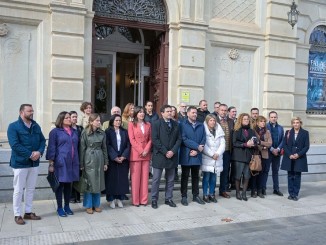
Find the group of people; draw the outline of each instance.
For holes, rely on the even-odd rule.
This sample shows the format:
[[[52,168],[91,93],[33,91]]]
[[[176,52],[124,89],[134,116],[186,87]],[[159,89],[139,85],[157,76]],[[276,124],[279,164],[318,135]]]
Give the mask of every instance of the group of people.
[[[251,188],[251,196],[264,198],[269,170],[272,165],[273,193],[283,197],[283,193],[279,189],[278,172],[283,154],[281,169],[288,171],[288,199],[297,201],[301,183],[301,172],[308,172],[306,152],[309,148],[309,133],[302,128],[302,121],[298,116],[291,120],[292,128],[284,133],[283,127],[277,123],[278,115],[274,110],[269,113],[269,121],[259,114],[258,108],[252,108],[250,113],[242,113],[237,117],[236,108],[219,102],[214,103],[214,113],[208,112],[207,100],[200,100],[199,108],[181,103],[178,111],[176,107],[168,105],[161,106],[159,114],[153,111],[153,102],[147,101],[143,107],[128,103],[121,114],[121,108],[114,106],[111,110],[111,118],[102,125],[100,115],[92,112],[94,108],[90,102],[85,102],[80,106],[81,114],[79,118],[76,111],[60,112],[50,133],[45,157],[49,162],[49,172],[54,172],[60,184],[55,193],[57,204],[57,213],[61,218],[74,214],[69,205],[71,201],[80,203],[80,193],[72,187],[84,178],[86,185],[83,195],[83,204],[88,214],[102,211],[100,203],[101,192],[105,191],[110,208],[123,207],[123,201],[128,199],[129,185],[131,189],[131,201],[133,206],[148,205],[148,179],[152,176],[151,197],[151,208],[158,209],[159,187],[163,171],[165,175],[165,204],[173,208],[177,206],[173,200],[174,183],[178,176],[178,165],[181,165],[181,205],[188,206],[188,180],[191,175],[193,201],[199,204],[217,203],[216,187],[217,175],[220,174],[219,196],[229,199],[232,186],[236,191],[236,199],[247,201],[246,191]],[[33,107],[29,103],[20,106],[20,115],[17,121],[10,124],[8,128],[8,138],[12,151],[10,164],[14,171],[14,180],[13,207],[16,223],[22,225],[26,219],[37,220],[42,218],[32,212],[32,203],[38,172],[39,161],[46,149],[46,141],[39,126],[33,119]],[[258,172],[250,171],[249,164],[254,153],[260,155],[262,160],[262,170]],[[25,189],[25,213],[22,217],[21,206],[24,187]],[[202,173],[202,198],[199,190],[200,172]]]

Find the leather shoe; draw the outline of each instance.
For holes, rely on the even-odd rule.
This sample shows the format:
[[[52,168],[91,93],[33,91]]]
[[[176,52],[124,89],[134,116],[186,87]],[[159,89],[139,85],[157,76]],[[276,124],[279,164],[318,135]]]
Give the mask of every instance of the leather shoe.
[[[15,219],[16,224],[20,225],[24,225],[25,223],[25,222],[21,216],[15,216],[14,221]]]
[[[293,196],[292,199],[294,201],[298,201],[298,198],[295,196]]]
[[[157,209],[158,208],[157,201],[154,201],[153,199],[151,206],[153,209]]]
[[[230,195],[225,192],[223,192],[219,194],[221,196],[228,199],[230,198]]]
[[[207,203],[210,203],[209,197],[207,196],[203,196],[203,201]]]
[[[266,195],[266,189],[262,189],[262,194],[265,195]]]
[[[165,200],[165,204],[170,206],[171,207],[176,207],[176,204],[172,201],[174,200],[169,199],[171,200]]]
[[[184,206],[188,206],[188,204],[187,197],[182,197],[181,204]]]
[[[251,197],[256,198],[257,198],[257,192],[253,190],[251,190]]]
[[[274,194],[279,196],[283,196],[283,193],[278,190],[274,190],[273,193]]]
[[[238,200],[242,200],[242,197],[239,191],[236,192],[236,197]]]
[[[199,196],[195,196],[194,198],[193,196],[193,201],[198,203],[199,204],[204,205],[205,203]]]
[[[293,200],[293,198],[290,194],[288,197],[289,200]]]
[[[215,195],[209,195],[208,197],[211,202],[217,203],[218,202],[216,198],[215,199]]]
[[[246,194],[246,193],[244,190],[242,193],[242,200],[247,201],[248,201]]]
[[[26,214],[25,212],[24,219],[33,220],[41,220],[41,217],[36,215],[35,213]]]

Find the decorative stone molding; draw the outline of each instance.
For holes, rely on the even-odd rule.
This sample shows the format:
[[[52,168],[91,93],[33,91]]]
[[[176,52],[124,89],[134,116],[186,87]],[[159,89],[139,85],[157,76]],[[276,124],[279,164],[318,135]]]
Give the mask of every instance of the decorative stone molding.
[[[227,0],[229,1],[221,0],[215,0],[213,4],[212,12],[212,16],[213,18],[224,19],[238,22],[253,23],[255,22],[256,13],[256,0]]]
[[[1,24],[0,25],[0,36],[2,37],[7,35],[9,31],[7,24],[3,23]]]
[[[232,48],[229,52],[228,55],[231,60],[237,60],[239,57],[239,53],[237,49]]]

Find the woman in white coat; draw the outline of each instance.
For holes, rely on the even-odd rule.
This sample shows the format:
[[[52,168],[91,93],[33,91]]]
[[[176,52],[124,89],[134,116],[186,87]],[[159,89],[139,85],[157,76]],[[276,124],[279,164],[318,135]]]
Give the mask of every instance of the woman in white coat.
[[[204,124],[206,136],[206,141],[203,152],[201,169],[203,174],[202,184],[203,190],[203,200],[208,203],[211,202],[217,203],[215,196],[216,178],[216,174],[223,171],[223,154],[225,150],[225,143],[224,132],[221,126],[217,122],[215,115],[210,114],[206,116]]]

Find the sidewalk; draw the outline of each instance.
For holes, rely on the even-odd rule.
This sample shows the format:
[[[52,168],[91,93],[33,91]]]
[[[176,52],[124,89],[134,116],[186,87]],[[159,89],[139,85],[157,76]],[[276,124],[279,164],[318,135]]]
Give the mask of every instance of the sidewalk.
[[[285,193],[284,197],[272,195],[270,188],[265,199],[255,198],[249,198],[248,202],[236,200],[234,190],[231,199],[218,198],[218,203],[201,205],[191,202],[191,196],[188,196],[189,206],[185,207],[180,204],[180,192],[174,192],[177,208],[172,208],[164,204],[163,193],[160,193],[159,209],[155,210],[148,206],[135,207],[130,205],[130,201],[125,201],[125,208],[110,209],[102,196],[102,203],[103,213],[87,214],[81,204],[72,204],[71,207],[75,215],[60,219],[55,212],[56,208],[55,200],[34,202],[34,211],[43,217],[41,221],[29,221],[23,226],[16,225],[14,221],[11,203],[0,204],[0,244],[52,244],[75,243],[113,238],[126,237],[135,235],[152,234],[159,232],[198,228],[201,227],[233,224],[235,223],[257,221],[276,218],[292,217],[311,214],[320,214],[326,212],[326,181],[319,182],[303,182],[298,202],[288,200],[285,186],[280,187]],[[225,218],[232,218],[230,223],[221,220]]]

